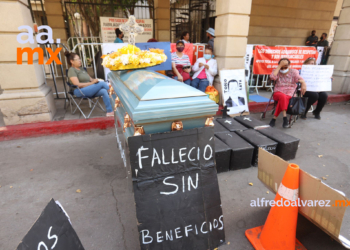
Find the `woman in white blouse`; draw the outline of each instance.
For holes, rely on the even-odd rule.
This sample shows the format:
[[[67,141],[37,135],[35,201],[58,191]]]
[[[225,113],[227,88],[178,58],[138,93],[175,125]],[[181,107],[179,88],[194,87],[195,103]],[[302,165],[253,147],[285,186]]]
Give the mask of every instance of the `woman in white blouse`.
[[[204,92],[208,86],[213,84],[214,77],[217,73],[217,64],[216,60],[212,57],[213,53],[213,49],[209,46],[205,47],[205,52],[204,57],[197,59],[197,60],[192,69],[195,72],[192,78],[191,86],[200,90]]]

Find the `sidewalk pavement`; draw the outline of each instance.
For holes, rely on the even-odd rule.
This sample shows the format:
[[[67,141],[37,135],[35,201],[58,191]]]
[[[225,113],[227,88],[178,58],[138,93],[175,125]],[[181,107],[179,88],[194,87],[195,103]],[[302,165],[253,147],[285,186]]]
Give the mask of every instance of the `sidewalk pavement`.
[[[73,225],[86,250],[138,250],[139,246],[133,194],[130,188],[130,180],[126,178],[126,173],[120,158],[113,129],[88,132],[59,135],[0,142],[0,195],[1,199],[0,206],[0,249],[14,249],[38,217],[51,198],[60,201],[69,215]],[[326,177],[325,183],[350,195],[350,135],[348,131],[350,120],[350,105],[333,104],[325,106],[321,121],[309,117],[307,121],[299,120],[289,129],[283,131],[301,139],[296,159],[292,161],[311,174],[319,178]],[[257,168],[252,167],[248,169],[218,174],[224,218],[227,245],[222,246],[218,250],[254,250],[244,235],[245,230],[264,224],[270,208],[250,207],[250,201],[257,198],[274,199],[272,192],[266,193],[267,189],[257,178]],[[339,250],[344,248],[317,227],[299,215],[297,237],[308,250]],[[278,118],[276,128],[282,130],[282,118]],[[345,237],[350,238],[350,232],[341,232]],[[271,116],[267,116],[266,123],[268,123]],[[254,186],[248,186],[251,181]],[[82,192],[76,193],[77,188]],[[324,155],[320,159],[317,155]],[[256,118],[260,114],[254,114]]]

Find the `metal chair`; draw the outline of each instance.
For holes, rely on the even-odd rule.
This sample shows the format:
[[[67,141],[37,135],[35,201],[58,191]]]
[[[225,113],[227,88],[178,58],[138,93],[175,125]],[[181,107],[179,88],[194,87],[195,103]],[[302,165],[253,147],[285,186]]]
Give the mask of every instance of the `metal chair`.
[[[90,118],[91,115],[96,106],[101,109],[101,110],[106,111],[100,103],[99,101],[101,97],[99,96],[88,97],[83,95],[82,97],[76,97],[74,94],[74,90],[77,89],[81,91],[79,87],[70,83],[68,77],[68,69],[66,69],[66,75],[67,79],[66,84],[68,85],[69,89],[68,94],[70,107],[71,109],[71,114],[75,114],[75,113],[78,109],[80,112],[84,117],[86,119]],[[87,116],[80,107],[80,105],[83,100],[87,100],[89,102],[89,106],[91,109],[90,113]],[[76,107],[75,108],[73,112],[72,102],[74,103]],[[86,68],[83,69],[86,70]]]
[[[271,89],[272,89],[272,93],[268,103],[264,111],[264,112],[261,113],[260,118],[261,120],[265,119],[268,108],[270,104],[273,99],[274,89],[275,84],[273,80],[272,85],[273,85]],[[299,115],[290,115],[289,120],[289,127],[291,128],[295,122],[299,119]],[[297,90],[296,92],[297,96],[300,96],[300,91],[301,85],[298,81],[297,86]],[[271,110],[271,115],[274,115],[276,107],[278,102],[276,101],[274,101],[274,105],[272,111]]]

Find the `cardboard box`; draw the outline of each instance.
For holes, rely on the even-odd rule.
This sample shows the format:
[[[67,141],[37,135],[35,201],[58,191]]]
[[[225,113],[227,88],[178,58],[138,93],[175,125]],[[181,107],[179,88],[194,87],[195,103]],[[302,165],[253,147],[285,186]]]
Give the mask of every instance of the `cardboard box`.
[[[215,153],[216,165],[217,173],[225,172],[229,171],[231,154],[231,148],[219,139],[220,138],[215,137]]]
[[[287,161],[295,158],[297,152],[300,139],[296,138],[281,131],[277,129],[271,127],[267,127],[269,128],[259,129],[258,131],[269,138],[277,142],[278,142],[277,150],[276,151],[276,155]]]
[[[234,132],[236,133],[252,145],[254,146],[254,152],[252,160],[252,164],[253,166],[257,166],[258,162],[258,158],[259,148],[262,148],[266,150],[271,153],[275,154],[276,152],[277,147],[278,143],[263,135],[257,131],[252,129],[247,129],[249,130],[242,131],[238,131]]]
[[[242,124],[246,127],[253,129],[259,129],[269,127],[271,127],[267,124],[266,124],[263,122],[250,116],[246,115],[247,116],[238,116],[234,117],[234,119]]]
[[[213,120],[214,124],[214,134],[223,133],[229,132],[228,131],[228,130],[218,122],[215,120]]]
[[[217,121],[228,130],[231,132],[233,132],[243,130],[247,130],[248,128],[243,125],[232,118],[230,117],[226,117],[228,118],[218,118]]]
[[[330,201],[331,206],[317,206],[313,207],[307,206],[303,206],[299,207],[299,213],[316,225],[326,233],[345,247],[350,249],[350,240],[344,236],[349,236],[349,231],[350,211],[346,212],[346,205],[349,200],[344,193],[331,187],[324,183],[319,179],[302,170],[300,165],[299,184],[299,193],[300,203],[311,200],[321,200]],[[262,149],[259,149],[258,179],[266,185],[272,192],[276,193],[289,163],[278,157]],[[333,206],[337,201],[344,201],[345,206]]]
[[[254,148],[253,146],[239,136],[234,132],[229,132],[227,133],[222,133],[215,135],[223,142],[230,147],[231,151],[230,166],[230,170],[234,170],[243,169],[251,167],[252,157],[253,159]]]

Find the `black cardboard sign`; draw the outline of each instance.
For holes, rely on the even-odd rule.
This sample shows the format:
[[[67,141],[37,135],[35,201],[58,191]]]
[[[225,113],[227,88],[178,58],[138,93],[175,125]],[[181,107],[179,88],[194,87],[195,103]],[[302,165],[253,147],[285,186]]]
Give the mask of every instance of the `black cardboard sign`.
[[[16,250],[46,250],[50,249],[55,250],[84,250],[84,248],[71,224],[68,218],[65,213],[59,205],[52,199],[45,208],[37,220],[22,240],[18,246]]]
[[[220,195],[215,164],[214,128],[210,127],[139,136],[128,138],[136,208],[141,249],[181,249],[185,250],[202,249],[213,249],[224,243],[225,237]]]

